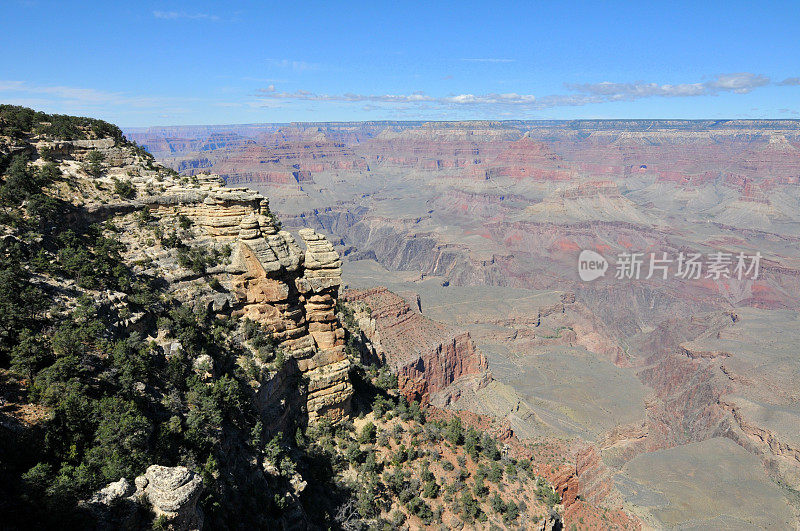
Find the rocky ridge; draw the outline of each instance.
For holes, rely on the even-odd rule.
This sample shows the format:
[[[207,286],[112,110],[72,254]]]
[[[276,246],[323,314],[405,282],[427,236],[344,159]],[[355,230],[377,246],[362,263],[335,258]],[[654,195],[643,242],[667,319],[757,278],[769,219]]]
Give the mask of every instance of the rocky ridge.
[[[4,486],[0,514],[15,513],[9,524],[45,502],[52,512],[40,517],[45,522],[61,515],[66,521],[105,528],[150,526],[153,518],[176,529],[200,529],[204,511],[214,526],[228,516],[217,512],[221,501],[233,508],[275,495],[252,520],[263,520],[273,514],[298,514],[308,521],[298,494],[307,482],[286,463],[273,474],[267,465],[265,442],[317,424],[338,425],[348,418],[353,388],[349,378],[350,362],[344,351],[345,334],[335,312],[342,272],[339,256],[325,237],[312,230],[299,231],[299,242],[275,220],[264,197],[250,190],[225,188],[219,176],[187,178],[154,163],[150,155],[125,139],[113,125],[89,119],[46,115],[21,108],[0,105],[0,178],[5,214],[2,221],[3,274],[42,298],[43,309],[23,328],[4,317],[3,331],[48,336],[37,342],[37,357],[16,354],[18,338],[4,334],[0,364],[0,435],[22,459],[9,469],[5,447],[0,457]],[[66,422],[77,439],[69,458],[50,451],[44,436],[66,441],[59,402],[79,402],[82,409]],[[235,481],[250,481],[261,493],[243,495],[228,486]],[[56,363],[65,359],[79,367],[74,371]],[[37,473],[35,487],[24,476],[29,470]],[[56,389],[69,379],[72,395]],[[75,334],[59,344],[59,332]],[[28,491],[6,497],[6,489]],[[91,495],[92,490],[115,478],[113,482]],[[49,398],[34,397],[33,386]],[[33,208],[39,200],[51,210]],[[27,252],[40,255],[35,265]],[[8,313],[25,315],[16,306]]]
[[[409,399],[444,407],[457,401],[463,391],[475,391],[485,386],[492,378],[485,356],[477,349],[468,332],[455,330],[451,327],[434,321],[413,310],[406,300],[384,288],[380,287],[366,290],[346,290],[345,299],[351,303],[362,303],[361,310],[356,313],[356,318],[375,355],[397,372],[400,391]]]
[[[169,220],[185,216],[196,230],[191,245],[231,248],[228,263],[208,270],[208,275],[218,279],[225,288],[222,293],[211,290],[201,294],[195,302],[216,312],[250,319],[264,326],[309,382],[306,406],[310,421],[325,415],[337,420],[345,415],[352,388],[347,379],[348,363],[344,355],[344,332],[336,318],[334,310],[341,281],[341,263],[337,253],[326,239],[312,230],[299,231],[307,250],[302,250],[290,233],[279,229],[270,213],[267,198],[247,188],[225,188],[217,176],[205,175],[190,181],[164,179],[144,172],[129,179],[137,191],[137,200],[92,206],[89,211],[123,211],[142,205],[156,219]],[[173,280],[176,297],[193,297],[197,294],[187,292],[198,276],[167,267],[172,264],[170,252],[160,247],[132,247],[131,260],[148,257],[165,268],[165,275]],[[103,146],[93,148],[103,152]]]
[[[347,376],[349,364],[344,354],[344,332],[335,315],[335,308],[341,277],[341,261],[329,241],[312,230],[300,230],[300,236],[306,248],[302,250],[290,232],[279,229],[269,210],[268,200],[258,193],[246,188],[224,188],[218,176],[206,175],[190,180],[164,178],[159,172],[140,171],[128,180],[137,189],[136,200],[89,205],[89,212],[125,211],[144,207],[154,219],[167,222],[185,218],[192,227],[189,244],[194,247],[231,250],[226,263],[210,268],[201,275],[175,266],[173,253],[159,245],[148,246],[146,242],[132,240],[129,255],[132,261],[147,259],[171,281],[175,296],[218,313],[247,318],[264,326],[287,357],[308,382],[308,393],[304,406],[311,421],[323,415],[339,421],[346,414],[352,389]],[[197,277],[219,280],[223,290],[197,290]],[[267,389],[274,389],[278,380],[286,379],[286,374],[275,374],[261,384]],[[90,147],[105,154],[105,144],[96,142]],[[107,179],[120,178],[110,170]],[[126,219],[133,235],[133,219]],[[116,155],[112,152],[105,156],[110,159]]]

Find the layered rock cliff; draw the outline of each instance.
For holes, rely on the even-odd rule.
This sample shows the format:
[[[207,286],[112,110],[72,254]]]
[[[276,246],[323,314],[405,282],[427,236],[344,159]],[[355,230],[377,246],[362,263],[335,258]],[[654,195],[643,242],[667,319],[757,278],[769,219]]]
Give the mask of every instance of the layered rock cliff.
[[[413,311],[407,301],[383,287],[365,290],[348,290],[345,295],[348,301],[363,303],[362,312],[356,314],[362,330],[375,350],[375,354],[396,371],[400,390],[408,399],[445,406],[457,401],[464,389],[476,390],[486,385],[492,379],[485,356],[477,349],[468,332],[460,331],[427,318],[417,311]]]
[[[263,196],[245,188],[224,188],[218,177],[202,176],[195,182],[159,182],[153,177],[143,176],[132,180],[139,190],[158,185],[161,191],[158,195],[143,195],[139,200],[156,219],[186,218],[193,228],[192,245],[201,248],[223,248],[231,253],[225,264],[208,269],[205,275],[219,281],[223,290],[188,290],[187,285],[196,275],[174,275],[175,296],[190,300],[217,313],[247,318],[263,326],[289,362],[283,370],[266,373],[259,385],[260,403],[274,415],[275,427],[282,425],[279,419],[297,415],[289,406],[277,412],[270,409],[278,395],[291,396],[285,385],[290,372],[297,370],[306,381],[306,394],[298,400],[312,422],[323,415],[337,421],[347,413],[352,389],[348,379],[349,363],[344,354],[344,332],[334,312],[341,279],[341,263],[338,254],[324,237],[309,229],[299,231],[306,250],[302,250],[290,232],[280,230],[270,212],[268,202]],[[132,251],[152,255],[166,265],[169,258],[151,248]]]

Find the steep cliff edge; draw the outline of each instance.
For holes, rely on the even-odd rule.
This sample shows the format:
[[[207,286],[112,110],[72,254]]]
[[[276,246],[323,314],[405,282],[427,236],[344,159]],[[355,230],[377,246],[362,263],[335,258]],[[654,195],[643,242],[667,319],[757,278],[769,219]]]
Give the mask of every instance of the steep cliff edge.
[[[486,358],[475,346],[468,332],[460,331],[449,326],[432,320],[413,310],[406,300],[383,287],[364,290],[347,290],[344,297],[348,302],[361,303],[361,311],[355,314],[377,357],[396,371],[400,390],[409,400],[415,400],[443,407],[457,401],[463,390],[476,390],[485,386],[492,378]]]
[[[312,230],[301,230],[300,235],[306,248],[303,252],[289,232],[279,230],[270,214],[267,199],[247,189],[223,188],[218,178],[204,177],[199,186],[188,188],[182,184],[166,189],[164,194],[155,199],[142,201],[159,216],[184,215],[202,231],[197,241],[202,245],[206,240],[231,246],[230,263],[215,276],[227,291],[224,295],[213,293],[199,299],[218,310],[262,324],[270,333],[272,338],[308,381],[307,410],[310,422],[323,415],[338,421],[346,415],[352,388],[347,377],[349,363],[344,355],[344,332],[336,318],[334,310],[341,281],[341,262],[336,252],[326,239]]]
[[[312,230],[299,231],[306,248],[302,250],[290,233],[279,229],[269,210],[268,199],[246,188],[225,188],[218,176],[204,175],[194,179],[180,179],[174,175],[138,168],[133,173],[125,168],[110,167],[105,180],[126,179],[135,191],[132,201],[89,204],[88,211],[95,213],[122,213],[119,223],[131,230],[121,239],[129,245],[128,257],[133,261],[151,259],[149,271],[163,275],[171,282],[167,289],[179,300],[210,309],[218,314],[247,318],[264,326],[290,363],[307,381],[307,395],[303,406],[311,422],[322,415],[339,421],[347,412],[352,389],[347,376],[349,363],[344,355],[344,332],[336,318],[334,310],[341,281],[341,263],[336,252],[326,239]],[[198,271],[191,263],[180,265],[181,251],[176,255],[162,243],[142,238],[139,219],[125,212],[131,209],[146,209],[149,230],[174,231],[184,246],[199,253],[215,250],[230,252],[224,263]],[[265,373],[262,404],[269,403],[278,382],[287,379],[287,370]],[[109,160],[118,155],[118,147],[91,147]],[[222,286],[218,289],[209,289],[197,280],[215,278]],[[72,153],[77,157],[86,156],[88,149],[73,146]],[[298,415],[286,409],[281,415]],[[117,175],[119,169],[127,170],[124,175]],[[191,228],[181,230],[180,224]]]
[[[318,425],[339,426],[349,417],[352,389],[343,331],[335,312],[341,273],[338,255],[323,235],[301,230],[299,243],[273,219],[265,197],[246,189],[226,189],[215,175],[186,178],[154,163],[152,156],[125,139],[116,126],[92,119],[48,114],[0,104],[0,307],[0,519],[8,528],[120,526],[130,517],[134,528],[148,528],[154,522],[180,529],[201,527],[226,528],[247,523],[258,528],[296,524],[308,528],[324,521],[346,493],[337,487],[329,463],[322,474],[313,467],[304,434]],[[308,504],[304,476],[316,478],[311,491],[329,491],[324,503]]]

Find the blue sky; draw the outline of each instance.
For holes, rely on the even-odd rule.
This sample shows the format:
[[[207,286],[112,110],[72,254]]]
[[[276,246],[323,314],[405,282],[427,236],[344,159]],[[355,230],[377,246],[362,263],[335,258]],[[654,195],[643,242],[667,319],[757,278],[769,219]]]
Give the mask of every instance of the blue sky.
[[[796,2],[485,2],[219,2],[52,2],[41,0],[0,0],[0,102],[20,104],[47,111],[95,116],[126,126],[213,124],[303,121],[409,119],[740,118],[800,118],[800,11]]]

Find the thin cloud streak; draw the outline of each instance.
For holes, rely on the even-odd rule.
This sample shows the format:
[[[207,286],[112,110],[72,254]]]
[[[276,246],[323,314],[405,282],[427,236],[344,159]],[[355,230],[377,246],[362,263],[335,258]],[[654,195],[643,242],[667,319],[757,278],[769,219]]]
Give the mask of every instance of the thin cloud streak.
[[[678,98],[710,96],[725,94],[747,94],[762,87],[800,86],[800,78],[792,77],[779,81],[772,81],[766,76],[749,73],[718,74],[703,82],[683,84],[662,84],[642,82],[624,83],[603,82],[599,83],[567,85],[563,94],[538,95],[513,92],[477,94],[471,93],[457,93],[437,95],[420,92],[383,94],[344,93],[340,94],[318,93],[303,90],[281,91],[273,84],[262,88],[242,99],[224,94],[217,98],[183,98],[147,95],[59,85],[41,85],[18,80],[0,80],[0,100],[73,114],[116,116],[142,116],[156,112],[174,114],[193,112],[199,108],[241,108],[295,109],[302,103],[315,107],[356,105],[363,112],[380,112],[411,117],[418,116],[453,116],[467,114],[489,118],[512,117],[547,109],[583,106],[613,102],[625,102],[649,98]],[[797,110],[782,107],[779,113],[794,116]],[[285,60],[286,68],[294,68],[291,61]]]
[[[420,91],[407,94],[359,94],[355,93],[333,94],[318,93],[302,90],[283,92],[276,90],[274,85],[258,90],[256,96],[263,99],[288,101],[300,101],[379,104],[398,107],[411,105],[444,108],[483,107],[504,113],[513,108],[524,111],[576,106],[659,97],[668,98],[680,98],[704,96],[715,96],[723,93],[748,94],[754,90],[771,84],[782,85],[800,84],[800,78],[789,78],[779,83],[774,83],[766,76],[745,72],[730,74],[720,74],[708,81],[696,83],[672,84],[647,83],[640,81],[632,83],[614,83],[605,81],[600,83],[564,84],[571,94],[554,94],[538,97],[532,94],[505,93],[473,94],[453,94],[445,96],[433,96]]]
[[[295,72],[299,73],[309,71],[319,70],[322,66],[320,64],[297,60],[283,59],[279,60],[271,59],[267,61],[271,66],[284,69],[290,69]]]
[[[453,95],[442,97],[433,97],[421,92],[417,92],[410,94],[397,94],[371,95],[348,93],[339,95],[321,94],[300,90],[293,92],[280,92],[275,90],[274,85],[264,89],[259,89],[257,97],[282,100],[359,103],[363,102],[404,104],[410,104],[431,103],[443,105],[514,104],[532,104],[535,100],[535,96],[514,93],[478,95],[468,94]]]
[[[142,109],[149,108],[164,108],[191,101],[197,100],[192,98],[174,98],[151,96],[132,95],[120,92],[108,92],[89,88],[62,86],[33,85],[22,81],[6,80],[0,80],[0,95],[10,94],[20,96],[25,99],[35,99],[42,102],[67,106],[74,108],[95,109],[106,109],[110,107],[125,107]],[[30,98],[33,94],[36,98]]]
[[[680,84],[676,85],[638,82],[632,83],[618,83],[604,82],[592,84],[566,84],[567,88],[574,91],[600,97],[609,101],[630,101],[638,99],[658,96],[663,97],[690,97],[717,94],[721,92],[733,92],[737,94],[746,94],[757,88],[768,85],[771,81],[768,77],[749,73],[720,74],[712,80],[702,83]]]
[[[155,18],[165,20],[178,20],[182,19],[193,20],[199,20],[220,21],[220,16],[204,13],[191,13],[171,11],[153,11],[152,13]]]
[[[769,77],[746,72],[742,73],[721,74],[708,81],[688,84],[663,84],[639,82],[629,83],[604,82],[591,84],[565,84],[571,94],[556,94],[537,97],[532,94],[506,93],[472,94],[453,94],[445,96],[432,96],[420,91],[407,94],[363,94],[353,93],[335,94],[317,93],[301,90],[290,92],[277,91],[273,85],[257,91],[256,97],[272,100],[378,104],[395,105],[425,105],[444,108],[457,108],[467,106],[483,106],[498,110],[514,108],[522,110],[532,110],[622,101],[632,101],[645,98],[660,97],[678,98],[683,97],[713,96],[723,93],[746,94],[772,83]],[[778,84],[793,84],[794,77]]]

